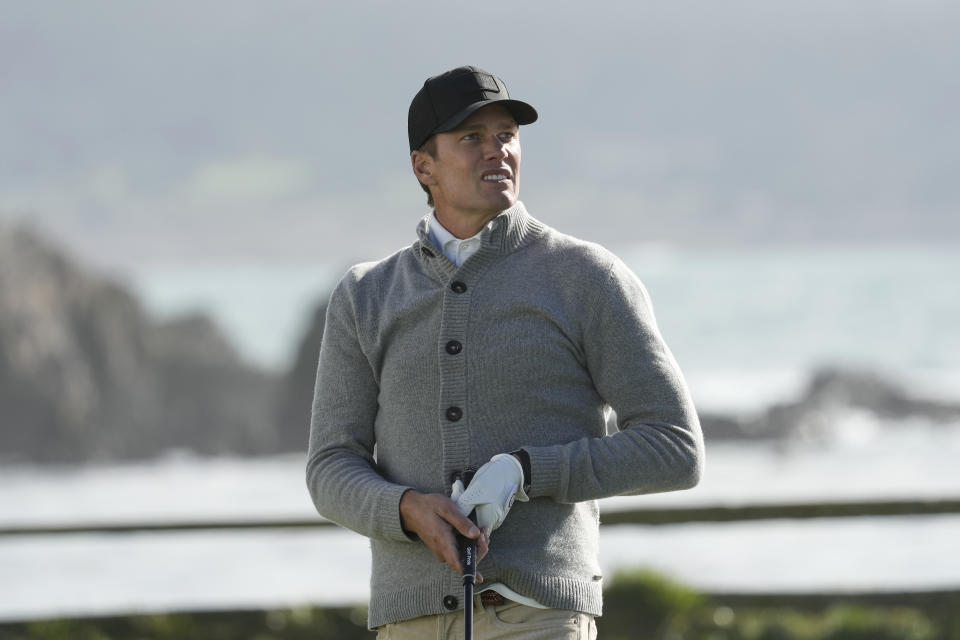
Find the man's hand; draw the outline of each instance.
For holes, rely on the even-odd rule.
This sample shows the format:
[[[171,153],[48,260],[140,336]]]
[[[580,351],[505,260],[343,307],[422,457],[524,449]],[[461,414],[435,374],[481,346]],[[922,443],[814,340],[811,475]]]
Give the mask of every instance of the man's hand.
[[[401,523],[404,529],[418,536],[434,554],[437,558],[459,574],[461,569],[455,533],[477,540],[477,562],[487,554],[489,547],[489,530],[480,528],[464,515],[453,501],[442,494],[424,494],[411,489],[404,493],[400,501],[400,511]],[[482,577],[478,573],[477,582],[482,582]]]
[[[523,489],[524,478],[522,465],[518,459],[510,454],[498,454],[477,470],[466,489],[458,479],[455,483],[451,499],[455,501],[459,511],[465,515],[476,509],[478,525],[491,532],[500,526],[516,499],[526,503],[529,499]]]

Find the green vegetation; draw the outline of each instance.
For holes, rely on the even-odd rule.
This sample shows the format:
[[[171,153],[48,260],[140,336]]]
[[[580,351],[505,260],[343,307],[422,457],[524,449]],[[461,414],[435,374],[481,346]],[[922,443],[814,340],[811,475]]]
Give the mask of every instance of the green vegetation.
[[[857,596],[707,596],[647,570],[615,575],[605,591],[605,614],[598,622],[600,640],[960,640],[960,593]],[[187,613],[56,620],[0,624],[0,640],[369,640],[375,636],[365,628],[366,608],[301,608],[285,610]]]
[[[332,608],[306,607],[286,610],[186,613],[42,621],[14,624],[0,624],[0,639],[5,640],[317,640],[326,639],[349,640],[358,639],[371,640],[376,636],[366,630],[366,607]]]
[[[600,640],[635,640],[639,638],[655,640],[960,640],[960,594],[848,596],[707,596],[651,572],[641,571],[615,576],[605,591],[605,615],[597,621]]]

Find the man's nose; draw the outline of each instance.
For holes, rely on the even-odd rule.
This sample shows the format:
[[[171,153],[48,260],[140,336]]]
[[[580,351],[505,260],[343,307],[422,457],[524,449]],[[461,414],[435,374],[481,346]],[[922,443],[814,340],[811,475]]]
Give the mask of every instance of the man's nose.
[[[485,146],[485,153],[488,158],[503,158],[507,156],[506,143],[495,136],[490,136]]]

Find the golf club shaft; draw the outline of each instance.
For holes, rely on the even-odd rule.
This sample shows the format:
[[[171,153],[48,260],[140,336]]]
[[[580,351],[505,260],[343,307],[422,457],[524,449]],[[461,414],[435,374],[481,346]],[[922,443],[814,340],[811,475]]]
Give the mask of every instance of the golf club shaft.
[[[467,582],[465,579],[464,584],[464,640],[472,640],[473,622],[473,593],[474,587],[473,582]]]

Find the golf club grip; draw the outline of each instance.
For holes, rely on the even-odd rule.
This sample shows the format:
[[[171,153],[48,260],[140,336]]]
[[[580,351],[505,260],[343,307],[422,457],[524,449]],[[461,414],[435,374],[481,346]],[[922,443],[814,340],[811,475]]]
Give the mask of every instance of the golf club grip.
[[[464,591],[464,640],[472,640],[473,630],[473,594],[476,575],[477,553],[477,541],[458,534],[457,537]],[[474,475],[474,470],[469,469],[461,473],[460,478],[465,488],[468,486]],[[476,510],[472,510],[467,517],[475,524],[477,524]]]
[[[475,539],[468,538],[458,534],[458,543],[460,558],[460,562],[464,586],[468,583],[471,585],[475,582],[476,574],[477,552],[477,543]],[[476,519],[475,510],[468,517],[476,524]]]

